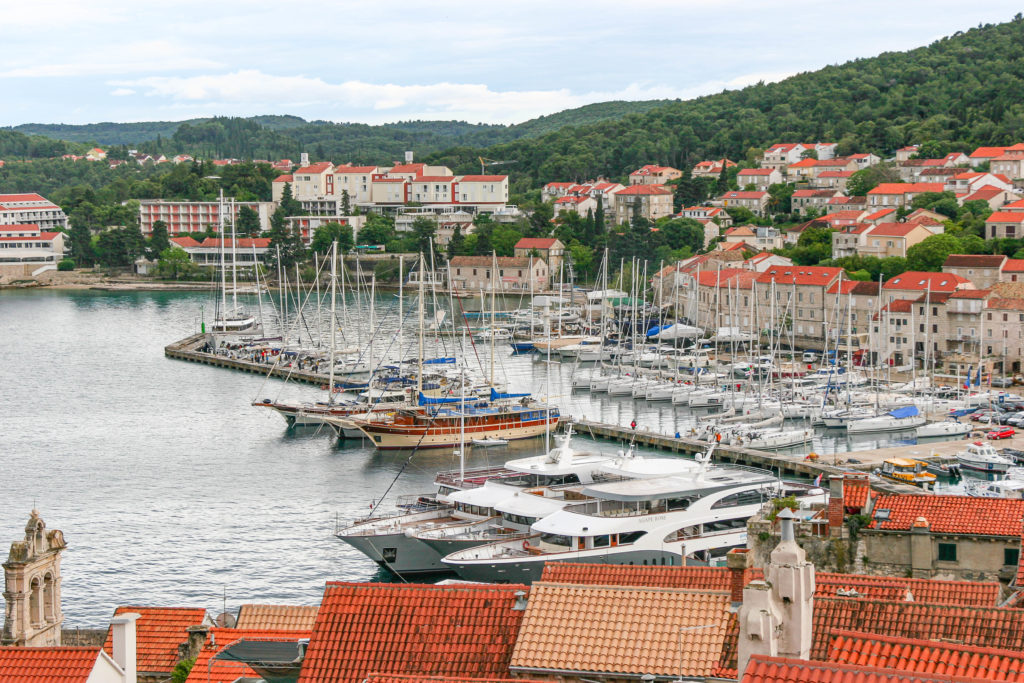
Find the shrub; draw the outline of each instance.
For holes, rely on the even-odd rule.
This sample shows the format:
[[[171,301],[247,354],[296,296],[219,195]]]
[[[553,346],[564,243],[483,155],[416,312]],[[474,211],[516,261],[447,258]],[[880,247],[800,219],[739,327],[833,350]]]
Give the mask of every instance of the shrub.
[[[58,263],[57,268],[58,271],[70,271],[74,270],[75,266],[74,260],[70,259],[63,259]]]

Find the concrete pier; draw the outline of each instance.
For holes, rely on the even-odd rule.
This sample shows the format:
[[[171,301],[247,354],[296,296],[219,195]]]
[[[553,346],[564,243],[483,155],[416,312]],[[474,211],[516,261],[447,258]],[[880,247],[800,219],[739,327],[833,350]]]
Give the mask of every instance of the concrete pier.
[[[329,376],[325,374],[315,373],[284,366],[280,364],[265,364],[239,359],[233,359],[220,355],[199,351],[206,341],[206,334],[196,334],[168,345],[164,348],[165,356],[171,358],[273,377],[314,385],[319,387],[326,386],[329,381]],[[336,381],[341,380],[341,377],[336,377]]]
[[[823,458],[816,461],[808,460],[801,456],[788,456],[731,445],[718,445],[713,456],[716,461],[762,468],[778,473],[782,476],[814,478],[823,473],[825,478],[855,470],[850,466],[839,466],[826,463]],[[573,422],[578,433],[600,438],[637,443],[649,447],[690,455],[707,450],[708,442],[684,437],[677,438],[641,429],[635,429],[581,419]],[[871,482],[873,489],[889,493],[925,493],[919,488],[879,479]]]

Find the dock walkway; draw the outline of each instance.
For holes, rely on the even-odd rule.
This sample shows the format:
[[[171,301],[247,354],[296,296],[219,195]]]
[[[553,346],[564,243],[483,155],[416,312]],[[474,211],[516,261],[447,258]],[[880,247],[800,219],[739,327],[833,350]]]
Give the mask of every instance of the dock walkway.
[[[789,456],[731,445],[720,445],[715,448],[714,458],[718,461],[768,469],[783,476],[815,478],[820,474],[824,474],[825,478],[855,470],[852,466],[842,466],[830,464],[822,460],[812,461],[800,456]],[[708,442],[684,437],[677,438],[641,429],[635,429],[577,418],[574,422],[577,432],[599,438],[633,442],[658,449],[691,455],[707,450]],[[874,489],[888,493],[924,493],[920,488],[874,478],[871,483]]]
[[[165,357],[208,365],[295,381],[322,387],[329,383],[329,375],[311,372],[277,364],[266,364],[240,359],[235,359],[199,350],[206,342],[206,334],[196,334],[164,347]]]

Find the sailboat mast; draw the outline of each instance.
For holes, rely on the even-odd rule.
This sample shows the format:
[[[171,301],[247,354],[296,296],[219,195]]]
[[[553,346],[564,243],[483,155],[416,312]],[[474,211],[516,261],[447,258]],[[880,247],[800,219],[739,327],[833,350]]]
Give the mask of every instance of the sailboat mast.
[[[370,335],[368,343],[368,365],[372,371],[375,367],[374,352],[373,346],[376,328],[375,315],[375,273],[371,274],[370,297]]]
[[[257,256],[255,241],[254,239],[252,243],[254,280],[256,285],[259,317],[259,324],[261,329],[265,330],[265,321],[262,303],[262,288],[260,284],[260,265]]]
[[[402,375],[402,363],[404,356],[404,300],[403,296],[404,276],[404,256],[399,255],[399,269],[398,316],[399,320],[398,339],[398,352],[399,356],[398,363],[398,371],[400,378]]]
[[[335,337],[336,327],[336,278],[337,256],[337,240],[332,244],[331,265],[331,297],[330,320],[330,346],[329,369],[329,381],[328,385],[329,397],[328,399],[329,403],[333,403],[334,390],[335,360],[336,341]]]
[[[236,244],[237,240],[235,226],[235,199],[231,198],[231,235],[232,243],[231,247],[232,259],[232,301],[234,310],[237,310],[237,259]]]
[[[496,310],[496,283],[497,269],[496,252],[492,251],[491,288],[491,305],[490,328],[490,383],[493,388],[495,385],[495,332]]]
[[[418,311],[419,325],[418,358],[417,387],[417,400],[422,392],[423,382],[424,329],[424,270],[425,261],[421,252],[419,258],[418,295]]]
[[[223,330],[227,320],[226,297],[226,273],[224,227],[224,220],[223,189],[221,189],[219,194],[218,211],[218,234],[220,239],[221,247],[220,253],[221,259],[221,282],[222,286],[221,309],[221,326]]]

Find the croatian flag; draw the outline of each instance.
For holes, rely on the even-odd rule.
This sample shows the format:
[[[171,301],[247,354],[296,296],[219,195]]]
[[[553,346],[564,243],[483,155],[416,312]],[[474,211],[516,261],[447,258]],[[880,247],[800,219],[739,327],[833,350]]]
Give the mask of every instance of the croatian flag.
[[[822,477],[822,473],[819,473],[817,477],[814,480],[813,484],[815,487],[819,487],[821,483]]]

